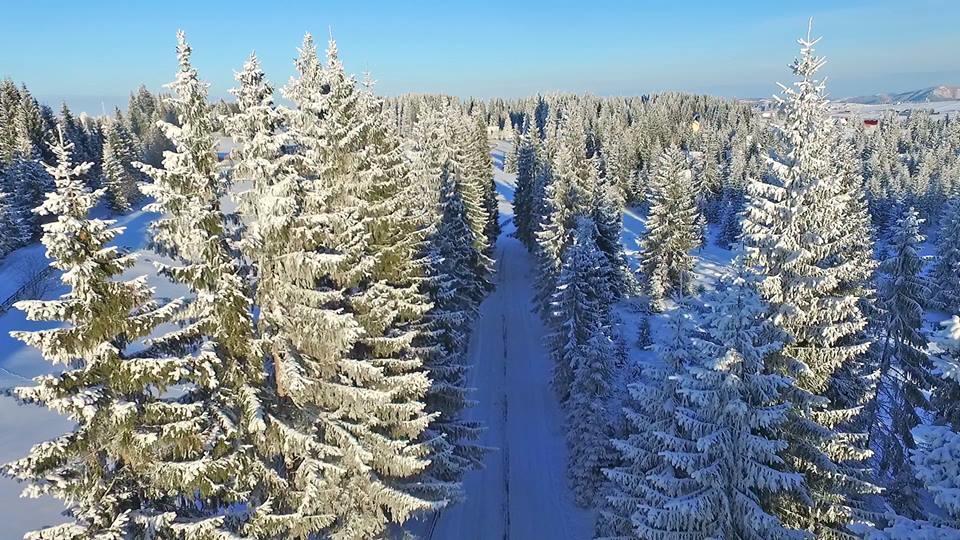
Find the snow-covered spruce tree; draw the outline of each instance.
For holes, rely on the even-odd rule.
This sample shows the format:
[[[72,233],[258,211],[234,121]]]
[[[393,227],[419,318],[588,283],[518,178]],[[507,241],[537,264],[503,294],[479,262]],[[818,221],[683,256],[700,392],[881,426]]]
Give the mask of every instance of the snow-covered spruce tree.
[[[675,412],[682,404],[677,375],[698,356],[691,339],[696,331],[689,309],[682,303],[666,314],[664,333],[655,346],[659,361],[643,366],[639,380],[628,385],[630,399],[624,410],[629,426],[627,438],[613,440],[612,444],[619,454],[619,465],[603,470],[610,483],[605,489],[606,499],[598,523],[598,538],[609,539],[636,538],[640,539],[707,538],[714,528],[709,516],[698,514],[695,508],[680,505],[664,506],[666,502],[692,493],[695,486],[678,479],[678,472],[662,453],[669,449],[665,442],[682,435]]]
[[[925,238],[920,233],[920,218],[911,206],[896,224],[890,246],[892,253],[880,266],[879,303],[883,313],[883,323],[878,343],[879,383],[876,395],[869,407],[870,425],[870,448],[874,451],[875,469],[878,479],[886,489],[887,497],[899,514],[915,516],[919,514],[919,496],[913,472],[908,464],[909,450],[914,447],[911,430],[922,421],[917,411],[930,407],[924,391],[930,387],[929,374],[930,365],[926,350],[928,341],[922,331],[924,308],[929,302],[931,291],[925,279],[920,274],[924,263],[916,250]]]
[[[516,227],[516,236],[531,250],[534,245],[534,233],[537,227],[535,219],[535,206],[541,203],[535,199],[535,183],[537,179],[537,157],[533,129],[530,124],[530,119],[525,119],[523,133],[518,134],[516,166],[516,186],[513,201],[514,220]]]
[[[942,217],[938,235],[937,252],[930,279],[936,284],[936,298],[941,307],[949,313],[960,312],[960,198],[954,198],[947,205]]]
[[[562,256],[562,263],[551,302],[550,319],[555,330],[549,337],[555,363],[553,384],[567,410],[567,436],[570,455],[568,466],[578,504],[586,507],[592,503],[601,481],[601,468],[609,464],[610,452],[608,445],[606,402],[609,398],[614,358],[613,345],[609,337],[609,306],[606,260],[596,243],[596,227],[591,218],[580,216],[570,234],[569,244]]]
[[[12,197],[4,191],[0,191],[0,258],[23,245],[27,241],[23,234],[24,226],[20,219],[20,215],[11,203]]]
[[[778,502],[774,513],[789,527],[806,530],[822,538],[847,538],[846,525],[861,516],[861,496],[878,490],[864,478],[863,462],[869,457],[864,434],[845,432],[842,426],[853,419],[859,409],[842,407],[826,397],[839,370],[858,361],[870,344],[859,337],[866,323],[855,288],[844,281],[851,268],[840,252],[849,245],[842,236],[852,228],[838,204],[845,201],[837,196],[840,179],[835,167],[831,119],[827,118],[823,83],[814,77],[824,61],[813,54],[814,39],[801,39],[801,55],[792,68],[799,79],[792,88],[783,87],[784,126],[779,133],[783,152],[770,155],[768,175],[762,180],[751,180],[748,186],[749,201],[742,227],[750,263],[764,276],[758,288],[773,310],[773,322],[788,334],[788,344],[769,361],[772,370],[796,378],[797,390],[789,395],[795,404],[784,432],[789,445],[785,457],[789,470],[805,474],[811,498],[783,497]]]
[[[104,185],[107,189],[108,202],[112,210],[116,212],[129,212],[140,197],[138,182],[143,180],[143,176],[132,164],[139,159],[135,144],[118,109],[115,119],[106,127],[106,138],[103,150],[103,163]]]
[[[834,153],[831,158],[838,180],[833,184],[834,194],[829,196],[833,203],[834,218],[828,218],[828,222],[842,223],[845,227],[834,229],[829,264],[843,267],[837,289],[858,298],[858,305],[864,317],[875,322],[878,318],[874,286],[876,264],[873,239],[874,233],[870,215],[863,193],[863,183],[853,141],[840,130],[836,131],[833,145]],[[877,365],[872,353],[856,357],[845,363],[834,375],[827,395],[836,406],[853,409],[861,406],[861,412],[867,412],[865,407],[876,394],[877,374]],[[865,430],[869,419],[861,413],[846,429]],[[862,340],[871,330],[867,329],[860,332],[851,332],[841,343],[854,343]]]
[[[578,106],[565,110],[552,144],[556,149],[553,154],[542,193],[541,205],[538,229],[535,233],[539,268],[539,290],[536,298],[545,313],[549,312],[550,300],[555,290],[556,280],[562,264],[562,254],[570,237],[569,232],[575,225],[575,215],[589,215],[592,205],[592,189],[588,189],[588,177],[585,159],[585,139],[582,112]]]
[[[270,502],[247,527],[247,533],[258,538],[305,538],[322,532],[336,520],[335,504],[325,498],[334,498],[333,481],[322,476],[330,456],[338,455],[337,450],[320,439],[310,426],[315,417],[309,411],[310,400],[299,397],[320,386],[312,377],[319,368],[312,359],[317,349],[333,354],[330,345],[316,341],[340,332],[350,341],[359,331],[351,315],[341,313],[338,306],[326,306],[324,295],[316,285],[333,261],[333,255],[323,256],[319,242],[324,228],[312,218],[325,191],[311,191],[319,185],[306,181],[294,166],[296,157],[283,152],[289,133],[281,128],[288,111],[273,106],[273,90],[264,75],[255,56],[250,58],[236,77],[240,85],[232,91],[237,98],[238,112],[224,122],[224,127],[237,144],[233,154],[235,179],[250,181],[250,189],[238,195],[238,208],[251,221],[241,248],[254,264],[258,279],[254,300],[260,312],[257,322],[259,349],[270,360],[263,387],[255,397],[263,401],[263,423],[255,433],[254,444],[263,455],[273,456],[279,465],[274,473],[266,475],[265,490]]]
[[[648,196],[651,205],[646,222],[646,232],[639,244],[643,252],[641,266],[653,307],[663,309],[665,300],[673,293],[687,294],[692,290],[691,273],[694,263],[691,253],[700,243],[701,235],[700,217],[691,185],[692,176],[683,153],[675,146],[667,149],[661,154],[656,171],[651,183]]]
[[[741,227],[741,221],[742,215],[746,202],[746,197],[743,189],[733,188],[725,190],[722,202],[722,214],[720,218],[719,230],[716,241],[719,246],[726,249],[731,249],[734,245],[738,243],[742,232]]]
[[[476,180],[483,193],[483,205],[485,221],[484,231],[489,247],[488,255],[492,257],[492,250],[500,234],[499,207],[496,185],[492,172],[493,166],[490,151],[490,144],[485,123],[480,115],[474,122],[472,133],[472,143],[470,147],[473,165],[476,170]]]
[[[423,396],[430,384],[417,357],[408,353],[413,334],[406,328],[407,318],[428,307],[413,285],[396,281],[409,263],[400,244],[409,240],[407,233],[388,246],[375,229],[393,218],[378,216],[381,181],[404,183],[403,167],[396,164],[396,145],[375,141],[379,119],[370,114],[368,98],[344,72],[334,41],[330,42],[326,66],[321,66],[311,37],[307,35],[296,63],[298,74],[283,91],[295,107],[289,118],[289,134],[297,149],[293,163],[306,179],[302,221],[284,241],[292,252],[282,261],[285,278],[293,277],[299,291],[285,290],[282,294],[300,294],[293,311],[280,301],[277,309],[290,319],[285,338],[292,351],[274,359],[277,391],[291,406],[282,407],[287,442],[310,441],[311,449],[299,462],[289,464],[294,484],[306,490],[302,511],[332,517],[329,526],[311,532],[337,538],[373,537],[381,533],[388,522],[402,522],[414,512],[436,509],[436,504],[415,496],[402,484],[425,469],[426,446],[417,442],[430,419],[424,412]]]
[[[960,500],[956,497],[960,486],[960,472],[957,465],[960,460],[960,435],[952,425],[920,425],[913,429],[912,436],[917,446],[910,451],[912,469],[939,509],[924,513],[925,520],[915,520],[896,515],[889,515],[887,527],[881,530],[868,529],[863,536],[868,540],[946,540],[960,537]],[[954,384],[960,384],[960,317],[955,317],[942,323],[944,329],[936,335],[931,352],[939,373]]]
[[[408,455],[421,455],[431,447],[425,430],[435,418],[426,407],[426,393],[432,385],[418,346],[421,337],[431,332],[429,316],[433,310],[429,278],[434,275],[428,248],[425,243],[431,232],[434,198],[425,199],[400,140],[381,113],[381,103],[368,84],[361,94],[364,115],[359,123],[367,123],[361,135],[359,168],[356,176],[368,187],[364,197],[365,218],[370,238],[367,249],[377,262],[364,284],[367,288],[351,303],[366,334],[361,339],[360,357],[385,370],[395,401],[407,401],[391,411],[397,425],[394,429],[403,442],[414,441],[419,444],[410,447]],[[420,497],[437,502],[434,509],[460,496],[460,480],[466,468],[479,465],[483,455],[468,441],[480,433],[477,429],[458,433],[455,451],[465,460],[459,474],[445,480],[408,474],[406,480],[413,484],[410,491]],[[499,233],[496,201],[490,206],[490,196],[494,194],[491,163],[485,125],[478,125],[479,133],[475,133],[475,152],[483,152],[486,177],[485,209],[487,218],[485,232],[488,240],[493,241]],[[474,283],[486,284],[485,275],[475,275]],[[477,288],[481,296],[486,289]]]
[[[160,323],[169,319],[177,304],[158,305],[144,277],[121,281],[120,274],[134,264],[135,256],[108,245],[122,230],[111,226],[112,222],[92,219],[87,215],[103,192],[90,192],[80,179],[91,164],[71,165],[72,145],[60,130],[54,149],[58,164],[48,169],[56,183],[56,192],[49,194],[37,212],[57,218],[44,226],[43,242],[52,265],[63,272],[61,279],[69,291],[55,301],[22,301],[15,305],[26,312],[28,319],[63,323],[63,327],[31,332],[15,332],[11,335],[37,348],[52,365],[64,366],[61,373],[36,377],[36,385],[14,390],[21,402],[41,404],[71,419],[77,425],[69,434],[35,445],[27,456],[6,466],[6,474],[30,485],[23,493],[31,497],[50,495],[66,502],[70,522],[27,534],[26,539],[145,538],[144,519],[157,508],[145,481],[156,465],[149,449],[153,440],[177,446],[176,433],[151,431],[152,418],[165,413],[166,405],[153,398],[179,382],[180,374],[189,367],[180,359],[133,357],[126,350],[129,343],[150,333]]]
[[[515,174],[518,172],[519,154],[522,136],[522,130],[512,131],[509,139],[512,143],[511,147],[505,152],[504,165],[503,171],[510,174]]]
[[[600,164],[596,159],[592,169],[594,178],[591,182],[594,188],[592,214],[592,218],[597,228],[597,245],[607,260],[606,269],[610,272],[606,280],[609,287],[607,297],[612,301],[617,301],[632,294],[637,288],[636,281],[628,265],[621,238],[623,229],[621,204],[616,193],[617,188],[609,183],[608,178],[599,172]]]
[[[139,144],[143,162],[158,167],[162,165],[164,151],[173,150],[172,144],[156,123],[160,120],[168,121],[173,120],[171,113],[158,95],[154,96],[142,84],[136,93],[131,93],[128,103],[128,122],[130,131],[135,137]]]
[[[485,290],[478,282],[470,230],[465,218],[462,201],[456,187],[442,112],[432,109],[424,111],[414,129],[414,181],[423,188],[425,196],[433,196],[436,202],[427,204],[435,224],[427,239],[426,256],[429,263],[424,287],[433,305],[424,320],[422,333],[414,343],[415,349],[422,357],[431,379],[431,386],[426,396],[427,411],[434,416],[423,437],[431,446],[430,465],[417,482],[428,487],[435,481],[454,489],[466,471],[481,467],[485,450],[476,444],[481,428],[479,424],[463,419],[463,412],[470,403],[468,395],[466,354],[472,322],[476,319],[477,306]],[[462,499],[462,494],[448,488],[445,496],[453,500]]]
[[[458,150],[457,168],[458,189],[463,199],[474,241],[475,249],[487,259],[488,273],[492,268],[492,257],[494,243],[499,232],[497,211],[496,194],[493,183],[491,162],[485,124],[481,119],[460,114],[454,107],[447,107],[448,119],[455,128],[453,132]]]
[[[176,149],[165,154],[162,170],[140,162],[135,165],[155,180],[142,189],[155,200],[145,208],[163,215],[152,224],[152,239],[158,249],[173,259],[171,264],[159,264],[159,272],[195,295],[179,316],[180,327],[150,341],[152,351],[168,354],[191,366],[180,395],[164,402],[164,409],[154,415],[152,429],[177,435],[175,445],[161,439],[148,445],[153,465],[143,479],[163,502],[150,524],[159,534],[188,539],[227,538],[245,532],[251,518],[270,509],[260,491],[269,466],[258,457],[253,444],[262,428],[262,414],[257,396],[262,380],[262,363],[253,343],[250,301],[229,242],[227,222],[219,204],[226,187],[214,153],[213,125],[207,99],[207,88],[191,64],[191,49],[181,31],[177,34],[178,69],[175,80],[168,85],[172,92],[169,102],[181,126],[162,122],[161,127]],[[242,505],[245,513],[230,509]]]
[[[46,194],[55,188],[53,180],[41,162],[39,148],[33,142],[25,124],[17,123],[14,132],[14,144],[10,163],[0,173],[0,188],[9,195],[8,203],[20,226],[19,231],[10,234],[16,239],[17,246],[25,244],[38,237],[41,232],[41,223],[35,210],[44,200]]]
[[[791,407],[784,396],[793,383],[788,377],[766,371],[764,360],[783,345],[775,338],[778,334],[767,319],[766,307],[755,290],[755,277],[740,261],[731,273],[722,277],[717,289],[706,296],[698,316],[705,333],[692,338],[692,347],[700,353],[695,360],[685,365],[678,376],[678,392],[682,401],[675,411],[676,421],[682,427],[681,436],[664,438],[663,443],[667,450],[661,454],[677,473],[677,481],[689,484],[682,496],[663,500],[656,511],[672,513],[682,520],[706,519],[714,525],[706,536],[710,538],[759,539],[809,538],[807,534],[787,528],[773,512],[770,502],[775,494],[805,491],[802,474],[786,471],[781,454],[787,446],[780,435]]]

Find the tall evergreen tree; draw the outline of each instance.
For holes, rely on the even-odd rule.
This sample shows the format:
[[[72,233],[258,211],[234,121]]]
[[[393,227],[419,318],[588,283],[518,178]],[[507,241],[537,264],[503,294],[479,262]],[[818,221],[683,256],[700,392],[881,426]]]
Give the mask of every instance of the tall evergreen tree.
[[[15,207],[11,204],[13,198],[7,193],[0,190],[0,257],[4,256],[25,244],[27,239],[24,233],[25,229],[24,225],[21,220],[20,214]]]
[[[676,147],[670,147],[661,154],[648,196],[651,205],[646,222],[646,232],[640,244],[643,251],[641,267],[647,281],[647,288],[654,305],[661,309],[666,298],[673,293],[687,294],[692,290],[691,275],[694,263],[691,253],[700,243],[700,219],[692,188],[692,173],[687,166],[683,153]]]
[[[586,507],[592,504],[602,478],[600,469],[609,464],[611,459],[608,443],[606,403],[610,397],[613,372],[614,350],[609,336],[608,317],[609,305],[606,260],[597,246],[597,228],[589,217],[578,217],[575,228],[570,231],[569,247],[565,250],[551,305],[551,318],[556,331],[548,339],[552,340],[555,361],[554,386],[566,404],[568,443],[570,453],[568,469],[578,504]]]
[[[444,109],[449,115],[448,120],[456,128],[452,131],[458,154],[456,161],[458,188],[464,203],[473,238],[476,251],[484,256],[488,273],[492,267],[492,252],[499,226],[498,222],[495,190],[493,184],[491,160],[485,125],[480,119],[460,115],[453,107],[448,107]]]
[[[540,290],[537,298],[544,311],[548,311],[548,305],[555,288],[555,281],[561,268],[563,252],[570,237],[569,232],[575,225],[575,216],[589,214],[592,207],[592,189],[588,189],[587,169],[585,163],[585,141],[582,112],[579,108],[575,107],[565,112],[552,143],[556,148],[551,158],[551,165],[545,174],[542,200],[539,214],[540,222],[536,232],[537,248],[540,270]]]
[[[807,538],[806,534],[786,528],[769,504],[775,494],[805,491],[803,475],[786,471],[781,454],[788,446],[778,435],[786,423],[790,405],[784,397],[793,382],[784,376],[767,372],[763,360],[782,346],[776,339],[777,333],[767,321],[766,309],[754,288],[755,279],[741,262],[732,274],[724,277],[716,290],[704,298],[704,307],[697,316],[704,326],[704,335],[692,337],[692,346],[701,354],[677,373],[680,402],[674,413],[681,429],[678,436],[663,439],[667,450],[661,454],[673,466],[678,482],[688,484],[681,497],[666,498],[656,506],[656,511],[673,514],[680,519],[706,519],[716,527],[708,532],[707,537],[741,539]]]
[[[931,296],[931,290],[921,274],[923,261],[916,251],[925,238],[920,233],[920,220],[914,208],[909,208],[898,222],[891,242],[892,254],[879,266],[882,273],[879,300],[885,316],[879,345],[879,387],[870,409],[871,422],[870,446],[874,450],[878,480],[885,485],[889,499],[900,514],[916,516],[919,512],[919,497],[914,480],[914,475],[908,464],[909,452],[915,445],[910,431],[921,422],[918,411],[930,407],[924,391],[929,388],[929,362],[926,351],[927,340],[922,331],[924,308]]]
[[[783,87],[784,126],[780,132],[783,151],[771,155],[767,177],[749,183],[749,204],[743,225],[750,260],[764,277],[760,285],[761,294],[772,305],[774,323],[788,334],[788,345],[770,360],[772,369],[795,378],[798,384],[790,396],[795,405],[785,430],[789,446],[785,456],[790,471],[804,473],[812,497],[785,497],[775,511],[786,526],[809,531],[821,538],[847,538],[846,525],[862,515],[862,495],[877,491],[865,478],[862,462],[871,454],[864,448],[865,435],[845,432],[842,426],[852,420],[859,410],[834,403],[827,397],[838,371],[858,361],[870,344],[859,337],[866,323],[859,296],[845,279],[850,267],[838,254],[848,246],[844,236],[851,228],[836,196],[841,179],[835,170],[831,119],[827,117],[823,82],[814,78],[824,59],[814,55],[815,40],[808,37],[800,40],[801,55],[792,66],[798,79],[793,88]]]
[[[516,236],[529,248],[534,247],[534,234],[537,226],[535,209],[535,205],[539,204],[539,200],[535,199],[536,193],[535,183],[537,178],[537,156],[532,131],[529,120],[525,120],[524,129],[518,136],[516,166],[516,186],[513,201],[514,220],[516,227]]]
[[[332,517],[322,533],[337,538],[378,536],[389,521],[402,522],[414,512],[434,509],[436,504],[415,496],[402,484],[425,469],[427,447],[417,442],[429,422],[422,399],[429,385],[418,358],[408,353],[414,335],[405,325],[426,304],[409,303],[405,295],[419,296],[414,286],[393,281],[390,256],[397,256],[380,245],[382,230],[373,230],[377,223],[387,224],[376,215],[380,174],[397,174],[396,147],[390,144],[384,153],[377,153],[376,118],[369,115],[369,102],[341,66],[335,44],[331,39],[326,66],[320,66],[312,40],[308,34],[296,63],[298,75],[284,90],[296,107],[290,114],[289,133],[298,150],[293,160],[308,184],[304,205],[304,226],[301,251],[291,254],[293,260],[306,261],[305,271],[296,279],[307,291],[297,302],[303,306],[290,312],[302,327],[290,326],[293,353],[275,358],[278,393],[293,402],[285,419],[292,441],[317,438],[312,451],[298,460],[295,484],[308,489],[302,501],[304,512]],[[403,183],[404,176],[386,177],[388,182]],[[382,301],[383,311],[372,309]]]
[[[960,474],[957,464],[960,453],[960,433],[952,425],[919,425],[913,429],[912,436],[917,444],[910,452],[912,470],[938,508],[928,509],[919,520],[897,515],[888,515],[887,526],[883,530],[867,529],[864,536],[867,540],[942,540],[960,537],[960,502],[956,496],[960,486]],[[931,352],[939,373],[955,385],[960,384],[960,318],[956,316],[942,323],[944,329],[936,334]]]
[[[11,231],[10,235],[16,238],[20,246],[36,239],[41,230],[41,222],[38,215],[34,210],[43,202],[45,195],[53,189],[54,185],[53,179],[35,154],[29,155],[23,155],[16,153],[11,163],[0,174],[0,188],[9,195],[9,206],[19,226],[18,231]]]
[[[637,290],[636,282],[627,262],[622,242],[623,223],[621,205],[616,194],[616,189],[609,181],[606,175],[600,175],[600,161],[596,159],[592,170],[595,178],[590,182],[594,185],[593,204],[591,216],[597,228],[597,244],[606,259],[605,267],[609,273],[605,280],[608,284],[607,298],[611,301],[619,301]]]
[[[639,380],[629,384],[630,401],[624,409],[629,426],[626,438],[614,440],[613,444],[621,456],[619,465],[604,471],[611,485],[598,528],[600,538],[686,538],[705,539],[715,530],[712,516],[698,511],[695,507],[669,503],[693,495],[696,487],[680,477],[681,473],[668,458],[669,444],[683,434],[675,412],[684,404],[676,375],[697,357],[691,339],[696,330],[688,309],[682,305],[666,314],[665,328],[655,347],[659,361],[643,367]]]
[[[178,72],[169,86],[173,94],[170,101],[182,125],[160,124],[177,149],[165,155],[163,170],[138,162],[137,166],[155,180],[143,188],[155,200],[145,208],[163,215],[151,225],[155,247],[174,258],[174,263],[159,265],[159,272],[195,295],[179,316],[180,327],[151,341],[151,350],[162,352],[192,366],[181,397],[165,402],[166,410],[156,419],[154,429],[177,432],[178,442],[173,445],[157,445],[151,448],[154,467],[147,476],[152,488],[163,494],[163,502],[173,510],[157,516],[153,525],[160,531],[191,540],[240,534],[268,503],[256,496],[268,466],[255,454],[253,443],[262,424],[257,388],[262,384],[262,365],[253,343],[250,301],[229,241],[228,224],[219,203],[227,188],[215,156],[213,124],[207,101],[207,85],[201,82],[191,63],[191,49],[181,31],[177,33]],[[229,509],[234,505],[244,505],[249,510],[241,517]]]
[[[281,128],[288,111],[273,106],[273,89],[268,83],[256,57],[251,57],[237,75],[239,87],[234,89],[239,111],[224,122],[227,130],[237,143],[234,154],[236,178],[251,181],[251,190],[239,194],[239,209],[251,222],[242,249],[253,262],[258,277],[255,300],[260,312],[258,320],[259,347],[269,359],[266,382],[260,394],[264,404],[263,423],[255,440],[258,448],[281,464],[267,487],[271,502],[249,531],[260,538],[306,538],[325,530],[336,520],[334,480],[324,477],[325,460],[339,454],[314,431],[309,395],[322,390],[321,382],[310,379],[320,369],[313,357],[319,350],[326,354],[341,354],[323,340],[337,339],[354,340],[360,329],[351,315],[342,313],[338,306],[326,306],[323,292],[316,287],[334,260],[332,252],[325,258],[319,243],[325,229],[313,218],[324,195],[317,184],[308,182],[295,167],[296,156],[283,153],[290,135]],[[330,394],[337,386],[325,390]]]
[[[170,318],[177,304],[159,305],[145,279],[119,280],[121,273],[135,264],[135,256],[108,245],[121,231],[112,222],[89,218],[89,212],[103,192],[90,192],[80,179],[91,163],[72,165],[72,145],[61,130],[53,147],[58,163],[48,170],[56,182],[56,191],[48,195],[38,212],[57,218],[44,226],[43,243],[53,266],[62,271],[61,279],[68,291],[57,300],[20,302],[15,306],[25,311],[29,319],[64,323],[62,327],[30,332],[13,332],[13,336],[36,348],[53,364],[64,368],[60,373],[35,378],[36,386],[19,388],[14,392],[22,402],[42,404],[77,423],[71,432],[33,447],[28,456],[8,465],[5,473],[30,485],[23,494],[32,497],[50,495],[64,501],[71,521],[28,534],[27,538],[130,538],[148,535],[150,517],[157,511],[148,478],[158,472],[152,459],[152,449],[160,445],[180,446],[179,432],[151,430],[153,419],[168,414],[167,406],[153,397],[174,387],[190,366],[181,359],[140,357],[128,354],[129,343],[150,333],[158,324]]]
[[[446,128],[441,112],[432,109],[425,112],[416,125],[414,133],[416,159],[413,171],[416,183],[422,186],[425,197],[434,197],[436,202],[430,205],[435,226],[429,233],[425,256],[429,262],[425,286],[433,306],[425,317],[423,331],[414,344],[424,359],[424,365],[430,375],[432,385],[426,396],[427,412],[435,416],[423,436],[431,446],[431,463],[423,475],[428,478],[452,484],[460,481],[467,470],[481,467],[484,451],[476,442],[482,426],[463,418],[464,411],[470,403],[467,376],[469,368],[466,357],[472,323],[476,319],[478,305],[485,289],[478,284],[470,230],[465,218],[462,201],[457,191]],[[454,500],[462,499],[462,493],[446,493]]]
[[[133,165],[139,158],[134,142],[126,127],[123,119],[118,109],[116,118],[106,128],[107,133],[103,151],[103,161],[104,185],[107,190],[108,203],[115,212],[129,212],[140,197],[138,182],[142,180],[143,176]]]
[[[942,308],[951,313],[960,312],[960,198],[955,198],[948,203],[943,214],[938,236],[937,251],[931,278],[936,285],[936,297]]]

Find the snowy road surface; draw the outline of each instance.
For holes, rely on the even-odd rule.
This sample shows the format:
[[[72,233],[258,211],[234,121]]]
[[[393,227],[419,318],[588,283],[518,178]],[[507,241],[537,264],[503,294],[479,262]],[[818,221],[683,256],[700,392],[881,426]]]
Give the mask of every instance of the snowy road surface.
[[[467,501],[441,511],[429,540],[493,540],[586,539],[591,537],[593,517],[590,512],[575,506],[566,477],[566,450],[564,426],[558,401],[550,383],[552,364],[543,342],[545,329],[539,315],[532,311],[534,268],[533,259],[522,244],[509,236],[513,228],[507,225],[496,249],[496,289],[484,302],[471,339],[470,360],[473,364],[471,385],[475,390],[471,397],[478,403],[468,413],[472,418],[485,422],[487,429],[481,443],[498,448],[488,454],[485,469],[468,473],[464,483]],[[498,190],[505,200],[512,195],[513,177],[497,170]],[[502,204],[502,221],[508,221],[512,208]]]

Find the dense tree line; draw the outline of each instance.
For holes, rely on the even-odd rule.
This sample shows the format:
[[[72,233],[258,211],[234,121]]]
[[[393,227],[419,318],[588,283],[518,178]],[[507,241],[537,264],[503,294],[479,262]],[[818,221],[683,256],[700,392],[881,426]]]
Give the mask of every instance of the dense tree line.
[[[58,299],[19,303],[31,319],[62,322],[57,329],[15,334],[64,369],[15,392],[21,401],[42,404],[71,418],[77,427],[57,439],[36,445],[27,456],[7,466],[6,473],[28,484],[28,495],[48,494],[66,501],[70,521],[31,534],[37,538],[367,538],[381,536],[389,524],[434,511],[459,498],[463,472],[480,465],[485,449],[475,444],[480,427],[461,418],[468,400],[466,346],[479,303],[490,289],[492,245],[499,230],[485,127],[453,100],[433,103],[414,128],[422,137],[404,140],[384,115],[381,100],[345,72],[332,39],[323,63],[309,34],[296,61],[297,74],[282,91],[292,106],[280,106],[254,55],[237,75],[236,106],[220,117],[191,61],[192,52],[182,33],[178,35],[178,72],[160,112],[144,89],[133,96],[127,118],[112,118],[107,126],[105,180],[93,189],[88,179],[94,164],[71,137],[67,117],[60,117],[52,143],[54,190],[47,193],[39,212],[56,220],[44,225],[42,241],[68,292]],[[152,199],[146,208],[161,215],[151,226],[152,245],[169,259],[158,272],[189,294],[169,302],[157,298],[144,277],[125,279],[136,255],[109,245],[119,232],[112,222],[89,217],[101,198],[119,210],[129,209],[136,186]],[[237,143],[232,174],[227,177],[214,152],[215,130],[221,126]],[[230,180],[243,181],[250,189],[235,195],[243,228],[221,207]],[[131,168],[128,156],[150,140],[170,142],[158,165],[144,149]]]
[[[516,234],[538,256],[541,308],[556,330],[550,341],[557,360],[554,382],[568,412],[571,476],[579,504],[600,510],[598,538],[907,538],[947,538],[956,531],[956,511],[947,492],[957,485],[954,429],[960,392],[955,371],[956,325],[932,337],[923,323],[931,309],[955,313],[958,277],[954,121],[919,113],[904,119],[889,117],[870,134],[832,117],[817,73],[823,62],[808,34],[793,66],[796,82],[784,88],[771,120],[760,119],[739,105],[714,105],[712,99],[671,95],[635,99],[553,96],[491,106],[491,129],[509,121],[515,146],[505,165],[516,174]],[[637,288],[610,286],[620,254],[605,257],[594,212],[586,212],[598,184],[616,188],[600,205],[615,216],[625,207],[645,215],[645,234],[639,244]],[[620,329],[612,308],[619,298],[611,290],[642,298],[659,319],[654,362],[634,367],[617,347]],[[693,273],[698,248],[711,245],[734,249],[734,264],[706,291]],[[611,382],[632,376],[622,416],[613,410]],[[938,250],[928,268],[919,252],[928,229]],[[647,346],[650,316],[641,316],[641,346]],[[943,509],[933,517],[924,503],[931,495]]]

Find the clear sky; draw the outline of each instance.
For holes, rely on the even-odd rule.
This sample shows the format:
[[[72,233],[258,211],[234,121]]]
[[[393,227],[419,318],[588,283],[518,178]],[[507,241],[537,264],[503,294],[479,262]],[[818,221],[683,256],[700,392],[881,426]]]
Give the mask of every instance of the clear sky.
[[[289,79],[296,50],[305,31],[313,32],[322,45],[331,29],[350,72],[372,72],[380,93],[441,92],[463,96],[512,97],[550,91],[589,92],[602,95],[633,95],[670,89],[740,97],[768,96],[776,91],[775,82],[790,80],[786,66],[797,52],[795,39],[805,32],[807,17],[815,18],[815,33],[824,36],[818,51],[827,56],[828,89],[834,97],[914,89],[937,84],[960,84],[960,0],[808,0],[624,1],[606,0],[486,0],[479,2],[458,0],[246,1],[2,0],[6,22],[0,35],[0,75],[26,84],[40,100],[54,103],[64,99],[78,108],[99,113],[101,100],[109,107],[124,102],[130,91],[143,83],[155,91],[172,78],[175,68],[175,30],[184,28],[194,49],[195,64],[215,97],[225,96],[246,56],[255,49],[272,80],[279,86]]]

